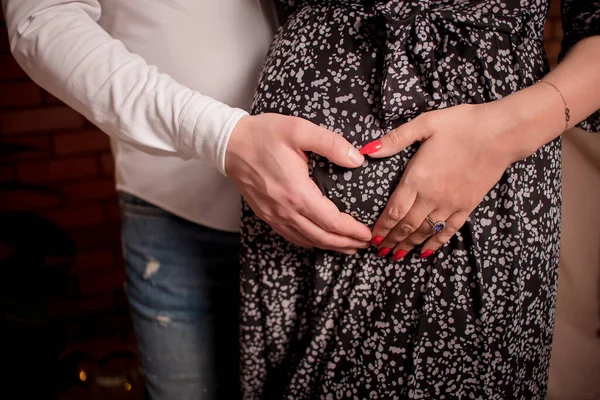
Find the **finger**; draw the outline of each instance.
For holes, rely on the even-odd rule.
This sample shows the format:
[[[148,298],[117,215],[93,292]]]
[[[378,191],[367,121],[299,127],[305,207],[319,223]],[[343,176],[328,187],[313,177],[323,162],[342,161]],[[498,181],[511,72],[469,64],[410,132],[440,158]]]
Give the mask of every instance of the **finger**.
[[[348,255],[353,255],[357,253],[359,251],[356,249],[331,249],[332,251],[342,253]]]
[[[276,231],[279,234],[285,239],[296,246],[311,250],[315,247],[318,247],[313,243],[309,242],[296,228],[290,226],[288,227],[280,228],[279,230],[285,233],[280,233]],[[333,251],[345,254],[350,255],[356,254],[357,250],[356,248],[332,248],[327,250]]]
[[[270,226],[274,231],[281,236],[287,241],[299,247],[310,249],[314,248],[314,244],[307,239],[296,229],[294,227],[282,225],[274,225]]]
[[[404,240],[403,242],[411,248],[417,245],[421,244],[430,237],[436,233],[434,228],[432,226],[427,220],[427,217],[430,217],[434,222],[441,221],[445,221],[453,214],[450,212],[443,212],[436,210],[434,210],[427,215],[419,228]]]
[[[434,235],[435,235],[435,230],[427,220],[424,220],[419,229],[402,241],[393,248],[392,255],[393,260],[396,261],[402,258],[416,246],[421,244]],[[427,215],[434,221],[447,221],[448,215],[452,215],[452,213],[435,210]]]
[[[392,194],[384,210],[376,222],[373,231],[373,235],[372,244],[376,246],[381,244],[392,229],[396,227],[400,221],[404,219],[415,203],[417,196],[416,191],[413,190],[401,180],[400,183],[396,189]]]
[[[396,154],[417,141],[421,141],[427,137],[427,132],[421,118],[416,118],[387,133],[387,134],[378,140],[369,143],[361,148],[360,152],[364,155],[368,155],[373,158],[378,158],[387,157]]]
[[[309,219],[299,215],[294,222],[296,228],[301,234],[315,245],[315,247],[328,250],[351,249],[367,248],[371,244],[367,241],[362,241],[349,237],[340,235],[326,231]]]
[[[410,249],[406,249],[401,246],[402,245],[398,245],[393,249],[392,254],[392,260],[394,261],[398,261],[404,259],[404,258],[410,251]]]
[[[245,200],[256,216],[265,223],[277,234],[283,237],[287,241],[292,243],[297,246],[305,248],[311,248],[315,246],[294,228],[281,222],[286,219],[267,217],[260,213],[261,208],[257,206],[257,204],[252,196],[244,195]]]
[[[434,235],[422,245],[421,258],[427,258],[434,254],[437,250],[451,239],[458,231],[463,226],[469,215],[469,212],[457,212],[450,217],[446,222],[446,227],[441,231]]]
[[[336,205],[330,200],[324,196],[314,182],[311,181],[311,186],[305,191],[303,203],[305,206],[300,212],[307,218],[327,232],[355,239],[362,242],[368,242],[372,239],[372,234],[369,228],[356,220],[348,214],[340,212]]]
[[[402,242],[420,228],[428,214],[432,212],[432,207],[427,203],[418,199],[417,199],[414,204],[406,215],[387,235],[379,246],[380,249],[385,248],[390,249],[394,248],[397,244]]]
[[[364,162],[364,157],[359,151],[340,135],[329,130],[318,126],[307,121],[302,121],[296,130],[294,138],[295,145],[304,151],[311,151],[328,159],[335,164],[348,168],[356,168],[361,166]]]

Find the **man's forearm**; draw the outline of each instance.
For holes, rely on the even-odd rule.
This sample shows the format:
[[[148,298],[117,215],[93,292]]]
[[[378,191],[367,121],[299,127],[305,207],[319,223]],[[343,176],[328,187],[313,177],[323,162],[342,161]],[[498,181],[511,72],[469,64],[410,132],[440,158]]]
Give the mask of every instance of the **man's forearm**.
[[[183,86],[145,62],[143,58],[128,51],[120,41],[113,39],[97,22],[102,11],[98,0],[2,0],[5,13],[12,51],[17,61],[33,80],[82,114],[109,134],[150,150],[174,153],[182,157],[195,157],[200,158],[224,171],[225,148],[230,134],[238,120],[247,113],[228,106]]]

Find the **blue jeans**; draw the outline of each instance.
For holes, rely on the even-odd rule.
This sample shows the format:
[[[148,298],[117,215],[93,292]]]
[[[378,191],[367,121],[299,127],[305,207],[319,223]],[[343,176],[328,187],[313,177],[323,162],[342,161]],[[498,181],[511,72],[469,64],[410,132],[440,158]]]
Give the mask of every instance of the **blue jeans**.
[[[239,355],[238,335],[239,291],[239,234],[217,231],[184,220],[129,194],[120,193],[123,230],[123,243],[127,274],[126,289],[132,312],[134,328],[140,353],[140,360],[147,383],[147,398],[154,400],[176,400],[235,399],[239,397],[239,379],[238,375]]]

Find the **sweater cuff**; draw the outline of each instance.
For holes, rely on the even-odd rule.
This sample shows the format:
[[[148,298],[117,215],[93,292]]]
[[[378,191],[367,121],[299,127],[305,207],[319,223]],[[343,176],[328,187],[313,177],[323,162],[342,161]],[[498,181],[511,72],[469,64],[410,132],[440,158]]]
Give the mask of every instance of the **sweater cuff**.
[[[178,148],[193,158],[197,158],[217,168],[223,175],[227,176],[225,166],[226,151],[230,136],[237,122],[244,116],[249,115],[246,111],[228,106],[225,104],[194,92],[182,113],[179,128],[179,141]]]

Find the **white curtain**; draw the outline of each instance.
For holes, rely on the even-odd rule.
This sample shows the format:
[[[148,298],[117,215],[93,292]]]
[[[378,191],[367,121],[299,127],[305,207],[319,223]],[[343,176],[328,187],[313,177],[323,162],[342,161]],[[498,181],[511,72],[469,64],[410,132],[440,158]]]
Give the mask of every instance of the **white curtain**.
[[[600,400],[600,134],[588,133],[578,129],[573,129],[563,135],[563,206],[561,256],[560,260],[556,323],[552,356],[548,400]]]

